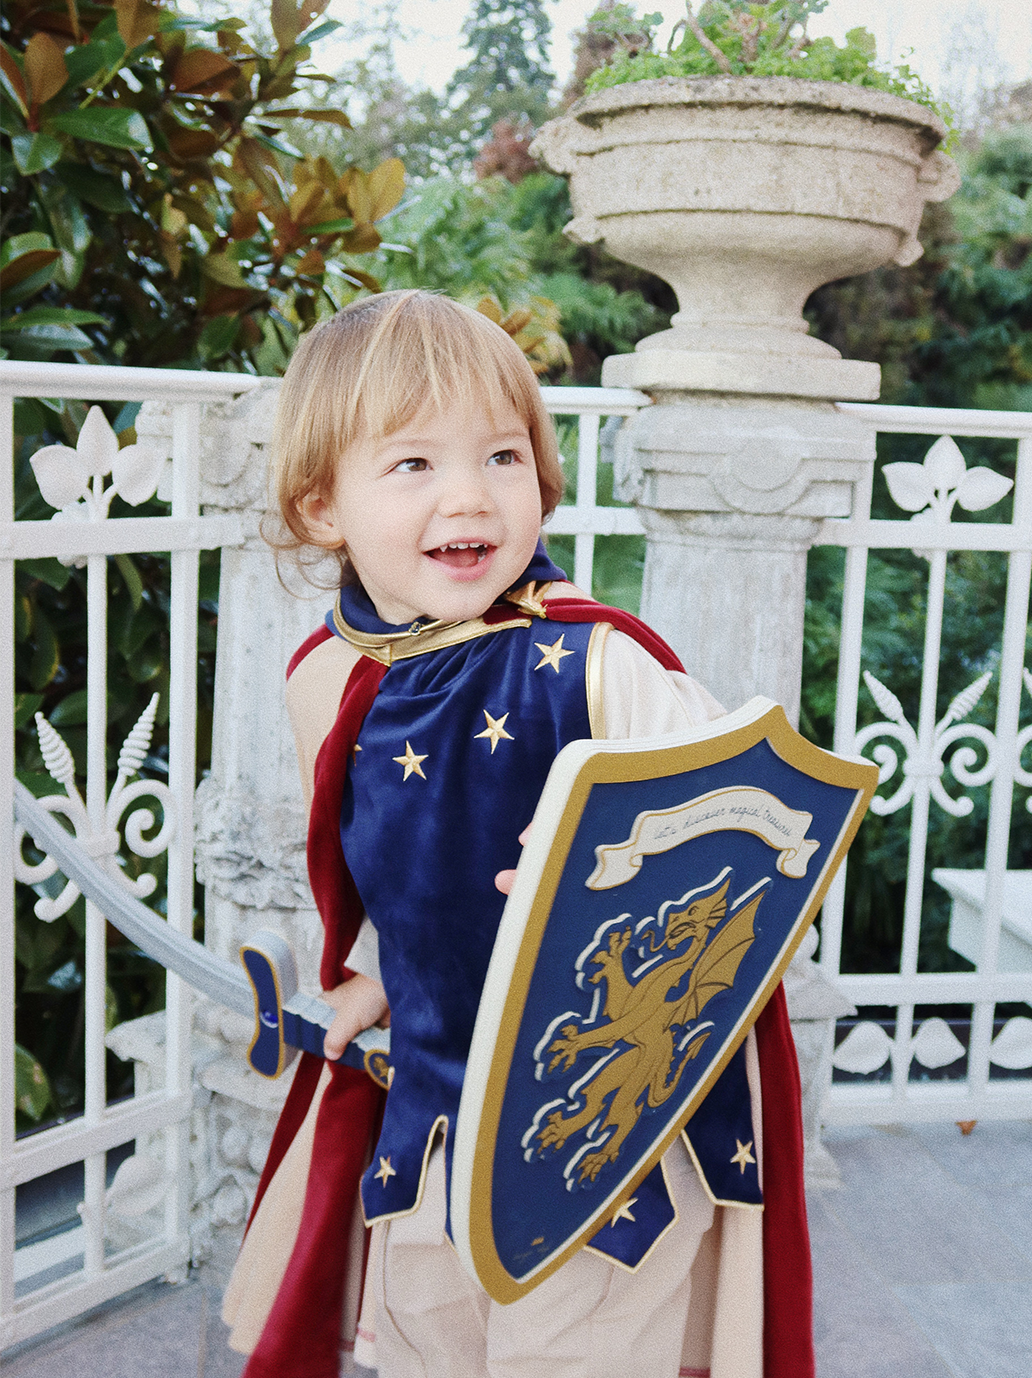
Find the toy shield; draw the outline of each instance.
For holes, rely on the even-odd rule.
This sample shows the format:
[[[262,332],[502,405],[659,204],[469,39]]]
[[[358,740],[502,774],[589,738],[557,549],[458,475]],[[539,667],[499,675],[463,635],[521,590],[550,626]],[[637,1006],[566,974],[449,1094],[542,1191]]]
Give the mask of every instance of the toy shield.
[[[792,730],[780,706],[759,697],[721,720],[675,738],[571,743],[553,764],[498,932],[473,1038],[454,1143],[450,1207],[453,1242],[467,1267],[497,1302],[512,1302],[545,1279],[625,1205],[705,1097],[763,1008],[817,911],[875,790],[878,768],[819,750]]]

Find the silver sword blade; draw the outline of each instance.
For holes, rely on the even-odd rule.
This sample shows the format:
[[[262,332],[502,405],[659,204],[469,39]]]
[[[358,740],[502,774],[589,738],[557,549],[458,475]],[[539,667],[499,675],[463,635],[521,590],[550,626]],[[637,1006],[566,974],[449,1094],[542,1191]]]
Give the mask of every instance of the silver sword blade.
[[[40,848],[57,861],[65,875],[104,913],[108,920],[147,955],[229,1009],[248,1016],[253,1013],[252,987],[243,972],[199,943],[171,928],[92,858],[22,783],[14,782],[15,815]]]
[[[40,848],[56,861],[64,873],[114,926],[150,957],[200,991],[235,1012],[252,1017],[256,1012],[257,989],[242,971],[186,935],[177,932],[125,888],[122,882],[99,865],[19,781],[14,782],[15,817]],[[263,1071],[252,1044],[249,1061],[263,1075],[278,1075],[298,1047],[322,1056],[323,1038],[335,1018],[335,1009],[324,1000],[298,991],[292,953],[282,936],[262,931],[244,946],[255,948],[277,968],[277,1002],[281,995],[284,1002],[274,1011],[259,1011],[260,1022],[282,1023],[282,1040],[291,1046],[275,1072]],[[360,1032],[343,1052],[342,1062],[366,1070],[379,1085],[389,1086],[390,1030],[377,1027]]]

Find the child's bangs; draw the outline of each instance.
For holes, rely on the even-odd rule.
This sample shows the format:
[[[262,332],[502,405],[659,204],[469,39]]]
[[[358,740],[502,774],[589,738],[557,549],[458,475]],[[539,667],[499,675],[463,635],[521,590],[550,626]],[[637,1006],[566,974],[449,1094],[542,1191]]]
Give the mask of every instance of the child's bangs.
[[[426,296],[396,315],[368,355],[361,388],[356,397],[355,430],[379,438],[397,431],[427,407],[440,412],[454,406],[488,413],[493,418],[511,407],[531,429],[541,403],[538,389],[517,347],[486,318],[445,299]]]

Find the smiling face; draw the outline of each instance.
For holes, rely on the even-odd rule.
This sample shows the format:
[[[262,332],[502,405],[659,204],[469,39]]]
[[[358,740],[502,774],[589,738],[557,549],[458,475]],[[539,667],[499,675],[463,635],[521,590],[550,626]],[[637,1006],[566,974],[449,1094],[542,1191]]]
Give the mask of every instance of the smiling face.
[[[456,402],[438,409],[426,407],[389,436],[364,438],[349,446],[339,462],[332,492],[304,497],[298,508],[313,541],[330,548],[343,548],[382,620],[398,626],[424,616],[449,621],[480,617],[502,592],[516,582],[533,555],[542,521],[540,488],[528,426],[510,404],[496,406],[491,413]]]

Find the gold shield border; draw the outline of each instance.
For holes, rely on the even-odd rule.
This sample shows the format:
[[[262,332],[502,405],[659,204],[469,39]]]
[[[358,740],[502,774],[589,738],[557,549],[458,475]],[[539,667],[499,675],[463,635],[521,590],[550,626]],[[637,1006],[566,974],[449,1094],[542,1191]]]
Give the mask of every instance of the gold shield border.
[[[491,1297],[503,1305],[516,1301],[553,1273],[597,1231],[600,1222],[627,1201],[680,1133],[684,1124],[704,1098],[742,1042],[772,994],[818,910],[868,808],[878,782],[878,767],[829,753],[807,741],[791,727],[780,705],[775,705],[739,728],[693,743],[641,751],[598,752],[579,769],[552,842],[525,929],[506,998],[489,1072],[473,1158],[469,1219],[469,1243],[478,1278]],[[501,1264],[495,1244],[492,1221],[492,1174],[500,1115],[516,1041],[534,968],[560,879],[591,790],[597,784],[654,779],[717,763],[743,753],[765,738],[781,759],[814,779],[858,792],[835,844],[818,875],[774,966],[742,1015],[722,1053],[693,1092],[683,1112],[646,1156],[638,1160],[618,1189],[606,1197],[577,1236],[520,1281]],[[737,710],[743,714],[758,701]]]

